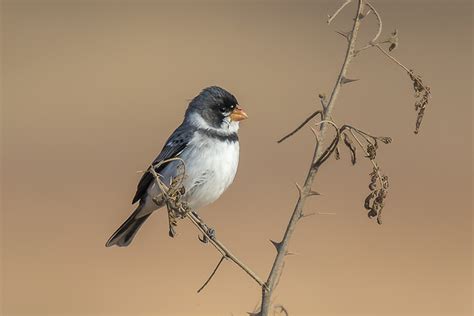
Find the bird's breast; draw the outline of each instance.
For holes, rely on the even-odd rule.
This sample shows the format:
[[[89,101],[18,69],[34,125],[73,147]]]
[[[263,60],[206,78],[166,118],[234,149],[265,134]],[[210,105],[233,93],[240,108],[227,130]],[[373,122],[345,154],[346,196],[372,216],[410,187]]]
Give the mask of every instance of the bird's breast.
[[[186,191],[185,198],[189,206],[194,209],[198,209],[211,203],[218,199],[222,193],[226,190],[233,181],[237,170],[239,158],[239,145],[238,141],[232,140],[225,140],[210,138],[204,135],[195,135],[187,148],[182,154],[182,158],[186,165],[184,185]]]

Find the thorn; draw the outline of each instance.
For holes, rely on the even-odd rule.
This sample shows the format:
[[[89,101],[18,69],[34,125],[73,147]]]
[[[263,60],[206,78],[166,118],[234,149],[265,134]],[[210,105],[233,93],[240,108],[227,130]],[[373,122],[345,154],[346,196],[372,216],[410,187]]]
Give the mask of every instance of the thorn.
[[[350,41],[350,36],[351,38],[352,31],[346,32],[338,31],[334,31],[337,33],[345,38],[346,38],[347,41]]]
[[[174,228],[174,226],[173,228],[170,224],[169,231],[169,237],[174,238],[176,235],[177,234]]]
[[[311,190],[308,194],[308,196],[312,196],[321,195],[320,193],[313,190]]]
[[[318,96],[320,100],[323,110],[326,110],[327,104],[327,99],[325,94],[324,93],[320,93]]]
[[[318,215],[338,215],[336,213],[326,212],[318,212]]]
[[[270,241],[276,249],[277,251],[278,252],[279,252],[281,244],[281,242],[277,242],[270,239]]]
[[[361,13],[359,16],[359,20],[361,20],[368,16],[371,12],[371,9],[370,9],[365,13]]]
[[[314,213],[310,213],[306,214],[302,213],[300,216],[300,219],[303,218],[315,215],[317,214],[313,212]]]
[[[353,82],[360,80],[358,79],[350,79],[343,76],[340,81],[340,84],[345,84]]]
[[[286,251],[285,256],[298,255],[297,253],[293,253],[293,252]]]
[[[198,239],[203,243],[205,243],[205,244],[209,242],[209,240],[207,236],[203,234],[201,238],[201,235],[198,235]]]
[[[297,182],[296,184],[295,182],[296,188],[297,186],[299,196],[301,197],[302,195],[302,189]]]

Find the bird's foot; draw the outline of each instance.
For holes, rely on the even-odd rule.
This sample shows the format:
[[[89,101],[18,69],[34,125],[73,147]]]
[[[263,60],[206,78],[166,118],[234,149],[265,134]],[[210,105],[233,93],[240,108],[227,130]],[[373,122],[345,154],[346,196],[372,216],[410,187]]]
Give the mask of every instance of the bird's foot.
[[[202,219],[196,211],[192,210],[191,212],[201,223],[202,221]]]
[[[210,227],[209,227],[207,231],[209,238],[214,239],[216,235],[215,229]]]
[[[204,243],[208,243],[209,241],[209,239],[214,239],[216,235],[215,229],[207,226],[199,215],[196,211],[191,211],[192,215],[195,216],[198,221],[198,224],[201,228],[204,233],[203,234],[203,235],[198,237],[200,241]]]
[[[201,227],[205,233],[201,236],[199,236],[199,240],[204,243],[208,243],[209,241],[209,239],[214,239],[216,235],[215,229],[207,226],[208,225],[202,224],[201,223]]]

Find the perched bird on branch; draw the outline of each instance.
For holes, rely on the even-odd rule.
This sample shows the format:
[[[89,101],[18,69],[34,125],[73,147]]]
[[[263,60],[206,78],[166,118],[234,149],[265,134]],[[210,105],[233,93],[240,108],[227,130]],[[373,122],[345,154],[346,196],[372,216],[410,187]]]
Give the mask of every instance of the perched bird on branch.
[[[217,200],[233,181],[237,169],[239,158],[239,142],[237,133],[239,128],[239,121],[246,119],[247,115],[239,106],[237,100],[232,94],[220,87],[212,86],[205,89],[189,103],[182,123],[172,134],[166,142],[161,152],[152,163],[154,169],[164,183],[170,183],[173,178],[177,176],[180,162],[184,163],[185,174],[182,183],[184,190],[183,200],[189,208],[195,210],[205,206]],[[154,211],[166,205],[166,201],[150,169],[140,179],[132,204],[139,202],[137,208],[109,239],[106,244],[107,248],[114,245],[121,247],[129,245],[141,226]],[[172,160],[166,163],[161,163],[173,158],[179,158],[179,160]]]

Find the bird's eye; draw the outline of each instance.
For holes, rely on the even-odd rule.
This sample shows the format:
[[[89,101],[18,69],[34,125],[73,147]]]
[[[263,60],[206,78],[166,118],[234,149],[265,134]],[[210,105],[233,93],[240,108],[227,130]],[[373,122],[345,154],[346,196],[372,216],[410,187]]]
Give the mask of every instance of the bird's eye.
[[[219,109],[221,113],[225,113],[227,111],[226,107],[222,107]]]

